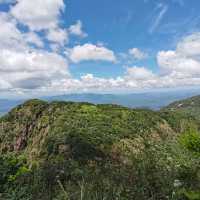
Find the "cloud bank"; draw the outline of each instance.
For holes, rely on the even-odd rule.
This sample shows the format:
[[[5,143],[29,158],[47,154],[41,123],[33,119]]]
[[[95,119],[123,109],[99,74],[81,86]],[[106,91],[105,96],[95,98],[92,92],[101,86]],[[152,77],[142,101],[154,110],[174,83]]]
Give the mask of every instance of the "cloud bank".
[[[9,12],[0,12],[0,22],[1,26],[0,37],[0,92],[6,91],[28,93],[53,93],[80,92],[89,91],[100,92],[125,91],[131,91],[143,89],[189,86],[200,85],[200,33],[197,32],[185,37],[178,42],[175,50],[159,51],[156,57],[158,70],[155,72],[151,71],[147,66],[130,65],[125,68],[124,72],[121,76],[113,78],[107,78],[97,77],[90,73],[83,75],[79,78],[73,78],[68,66],[72,63],[76,64],[88,61],[98,62],[102,61],[113,64],[118,63],[119,59],[116,52],[101,44],[94,44],[89,42],[77,45],[69,48],[68,46],[71,36],[83,39],[88,35],[83,30],[83,24],[79,19],[75,23],[68,27],[61,26],[61,16],[66,7],[63,0],[37,0],[33,1],[27,0],[17,0],[16,3],[11,5]],[[147,53],[135,47],[127,50],[127,54],[135,59],[140,61],[148,57]],[[152,31],[159,24],[163,15],[167,12],[167,7],[160,7],[160,13],[152,27]],[[26,27],[26,31],[19,28],[19,24]]]

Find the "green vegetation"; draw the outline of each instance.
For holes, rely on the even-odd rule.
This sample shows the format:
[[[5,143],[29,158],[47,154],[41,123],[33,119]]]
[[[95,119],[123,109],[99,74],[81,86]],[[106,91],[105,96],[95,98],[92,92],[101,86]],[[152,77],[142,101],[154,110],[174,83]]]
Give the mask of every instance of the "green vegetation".
[[[157,112],[144,109],[131,109],[114,105],[95,105],[87,103],[59,102],[48,103],[40,100],[31,100],[15,108],[9,113],[0,119],[0,199],[7,200],[131,200],[200,200],[200,140],[199,119],[188,113],[167,109]]]
[[[200,120],[200,96],[194,96],[194,97],[179,101],[175,102],[171,104],[165,108],[163,109],[174,111],[182,111],[180,112],[185,113],[195,117],[196,119]]]
[[[199,152],[200,154],[200,134],[198,132],[192,131],[190,129],[190,131],[183,134],[180,139],[180,143],[187,149],[195,154],[200,155]]]

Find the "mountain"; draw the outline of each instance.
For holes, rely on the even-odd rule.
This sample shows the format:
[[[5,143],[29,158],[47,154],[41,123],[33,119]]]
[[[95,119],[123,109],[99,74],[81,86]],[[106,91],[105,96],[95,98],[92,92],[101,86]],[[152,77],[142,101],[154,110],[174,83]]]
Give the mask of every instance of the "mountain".
[[[195,118],[200,119],[200,96],[196,96],[182,100],[171,103],[171,104],[164,108],[164,110],[179,111],[189,114],[195,117]]]
[[[54,141],[58,137],[80,137],[84,137],[89,141],[98,146],[98,148],[105,148],[102,146],[110,145],[110,141],[118,140],[124,138],[134,138],[135,134],[143,136],[152,132],[155,134],[168,134],[168,130],[170,130],[170,125],[158,115],[159,114],[150,110],[134,110],[115,105],[96,105],[88,103],[58,102],[49,103],[41,100],[31,100],[15,108],[7,115],[2,118],[2,128],[1,135],[3,136],[1,139],[0,148],[1,152],[17,150],[15,151],[26,151],[32,159],[39,159],[41,155],[31,154],[33,149],[37,149],[39,153],[47,142],[46,140],[51,136]]]
[[[72,94],[57,96],[47,97],[46,99],[51,101],[52,100],[70,101],[81,102],[88,102],[96,104],[115,104],[125,106],[131,108],[148,108],[156,110],[168,105],[168,104],[181,99],[190,97],[199,94],[199,90],[186,90],[184,91],[179,91],[157,92],[138,93],[130,94],[89,94],[85,93],[81,94]]]
[[[168,105],[170,103],[181,99],[190,97],[199,94],[199,90],[193,90],[182,90],[163,92],[148,92],[144,93],[126,94],[95,94],[89,93],[75,94],[68,94],[66,95],[54,96],[41,97],[39,98],[45,100],[50,101],[66,101],[83,102],[87,102],[97,104],[116,104],[124,106],[131,108],[148,108],[156,110]],[[17,105],[18,105],[24,102],[26,100],[19,99],[21,100],[1,99],[0,100],[0,115],[6,113],[11,109]]]
[[[34,99],[26,102],[14,108],[7,114],[0,118],[0,197],[5,200],[32,200],[36,199],[49,200],[81,199],[86,200],[114,199],[157,200],[166,200],[172,197],[176,200],[185,199],[191,195],[199,195],[199,158],[195,152],[199,152],[198,141],[193,144],[195,136],[199,142],[199,121],[186,113],[173,111],[169,109],[158,111],[154,111],[147,109],[132,109],[118,105],[102,104],[97,105],[88,103],[57,101],[50,102]],[[192,130],[192,140],[190,140],[190,130]]]
[[[20,104],[24,101],[23,100],[19,100],[11,99],[13,100],[9,99],[0,99],[0,116],[6,113],[11,109]]]

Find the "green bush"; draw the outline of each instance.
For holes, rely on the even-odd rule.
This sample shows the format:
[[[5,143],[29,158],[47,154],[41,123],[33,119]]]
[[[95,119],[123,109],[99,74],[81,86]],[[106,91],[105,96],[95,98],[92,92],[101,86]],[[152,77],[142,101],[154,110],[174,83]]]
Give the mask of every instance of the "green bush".
[[[191,130],[181,135],[180,140],[181,145],[190,151],[196,154],[200,154],[200,133],[194,130]]]

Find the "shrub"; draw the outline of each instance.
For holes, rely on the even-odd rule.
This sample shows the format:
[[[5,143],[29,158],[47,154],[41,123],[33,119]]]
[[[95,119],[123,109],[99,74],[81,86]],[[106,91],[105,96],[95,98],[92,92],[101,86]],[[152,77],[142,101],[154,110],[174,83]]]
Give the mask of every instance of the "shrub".
[[[182,135],[181,134],[180,141],[181,145],[191,152],[192,152],[196,154],[200,154],[200,133],[196,131],[192,130],[191,130],[187,132]]]

